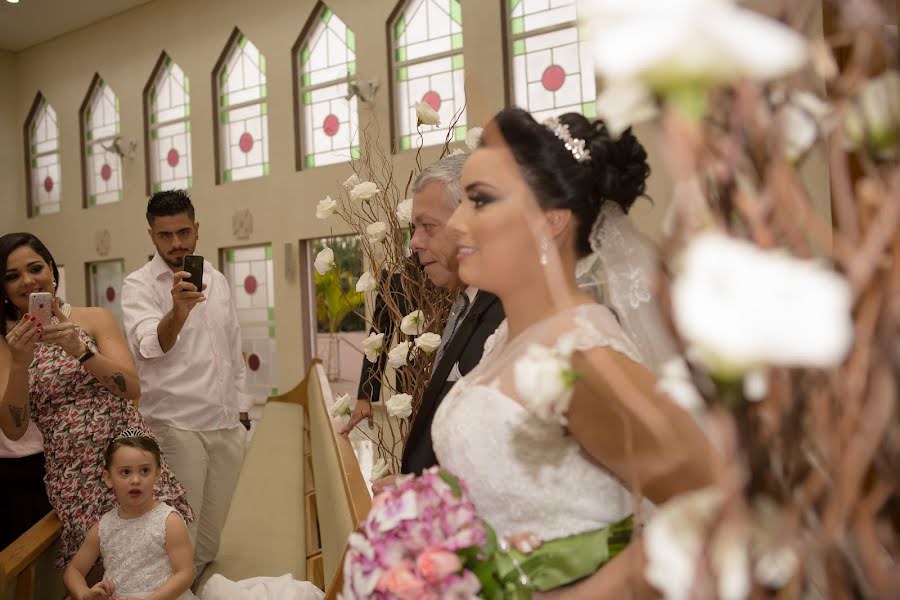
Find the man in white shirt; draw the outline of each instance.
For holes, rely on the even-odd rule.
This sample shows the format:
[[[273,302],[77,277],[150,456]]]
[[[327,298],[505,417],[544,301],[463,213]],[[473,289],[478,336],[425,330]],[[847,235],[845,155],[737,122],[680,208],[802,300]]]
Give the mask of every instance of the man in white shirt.
[[[198,580],[205,566],[216,557],[220,537],[243,461],[249,410],[253,402],[246,392],[240,328],[227,279],[208,261],[203,262],[202,290],[186,280],[190,275],[183,270],[184,257],[195,252],[199,228],[192,203],[185,192],[178,190],[155,193],[148,202],[149,235],[158,253],[149,262],[126,278],[121,295],[127,338],[137,366],[142,388],[140,412],[157,437],[169,466],[185,488],[196,519],[188,528],[195,546],[194,559]]]

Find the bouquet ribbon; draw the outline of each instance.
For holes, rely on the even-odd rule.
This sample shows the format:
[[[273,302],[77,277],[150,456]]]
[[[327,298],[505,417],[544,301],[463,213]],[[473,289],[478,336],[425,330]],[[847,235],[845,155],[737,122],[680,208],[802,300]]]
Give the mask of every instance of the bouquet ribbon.
[[[502,584],[516,584],[523,573],[529,578],[528,588],[545,591],[573,583],[594,573],[607,562],[621,552],[629,543],[633,529],[633,515],[628,517],[607,527],[545,542],[539,548],[528,554],[523,554],[511,547],[507,553],[498,552],[495,558],[498,573]]]

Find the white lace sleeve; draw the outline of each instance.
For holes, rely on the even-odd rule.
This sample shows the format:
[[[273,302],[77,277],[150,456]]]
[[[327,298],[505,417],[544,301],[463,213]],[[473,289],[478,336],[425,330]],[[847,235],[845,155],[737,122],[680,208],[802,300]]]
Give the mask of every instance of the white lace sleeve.
[[[628,339],[610,311],[601,305],[583,305],[557,324],[556,333],[550,343],[531,342],[515,362],[513,369],[514,386],[520,403],[541,420],[567,426],[567,414],[578,375],[571,366],[571,357],[574,352],[606,347],[622,354],[639,364],[643,361],[635,345]]]

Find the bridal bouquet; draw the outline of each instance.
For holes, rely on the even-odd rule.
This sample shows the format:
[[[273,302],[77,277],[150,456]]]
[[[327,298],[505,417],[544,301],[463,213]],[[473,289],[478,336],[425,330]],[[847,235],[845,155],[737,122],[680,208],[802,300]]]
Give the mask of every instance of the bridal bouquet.
[[[344,599],[351,599],[475,597],[481,588],[480,580],[466,563],[477,558],[477,549],[486,545],[490,531],[476,515],[474,507],[462,484],[447,473],[432,467],[419,477],[407,479],[376,496],[369,514],[359,530],[351,535],[344,565]]]
[[[526,556],[498,538],[492,528],[479,518],[462,482],[445,470],[433,466],[418,477],[407,476],[374,498],[370,512],[358,531],[350,536],[343,568],[343,600],[399,598],[410,600],[461,598],[483,598],[487,600],[530,600],[533,590],[552,589],[586,577],[627,546],[632,534],[631,516],[606,528],[544,542]]]

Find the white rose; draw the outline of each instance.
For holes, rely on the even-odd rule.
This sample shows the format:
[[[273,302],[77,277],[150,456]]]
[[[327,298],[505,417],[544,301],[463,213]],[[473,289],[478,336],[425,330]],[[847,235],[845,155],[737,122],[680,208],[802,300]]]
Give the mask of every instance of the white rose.
[[[718,233],[706,233],[699,236],[690,243],[681,258],[681,267],[672,286],[673,317],[677,328],[689,344],[691,354],[706,364],[713,374],[728,378],[738,377],[750,370],[767,364],[791,367],[801,366],[826,368],[839,364],[848,352],[853,338],[853,325],[851,317],[852,296],[850,286],[841,275],[811,260],[798,260],[780,251],[764,250],[748,242],[733,239]]]
[[[420,310],[416,310],[403,317],[400,328],[403,333],[410,336],[423,334],[424,328],[424,313]]]
[[[807,45],[803,36],[786,26],[761,14],[723,0],[592,0],[580,2],[579,15],[587,21],[592,40],[595,70],[607,81],[640,80],[654,90],[665,92],[700,82],[732,81],[742,76],[758,79],[773,79],[797,70],[807,61]]]
[[[413,200],[414,199],[411,198],[405,199],[399,203],[395,212],[396,215],[401,225],[409,224],[412,220]]]
[[[354,186],[350,191],[350,197],[352,201],[361,200],[368,201],[376,195],[382,193],[374,182],[364,181]]]
[[[616,138],[630,126],[653,119],[658,113],[656,105],[648,89],[642,84],[636,81],[629,80],[617,82],[609,82],[595,101],[598,116],[606,124],[611,135]]]
[[[334,214],[336,210],[337,204],[330,196],[326,196],[326,198],[322,200],[317,204],[316,215],[317,219],[326,219]]]
[[[343,394],[343,395],[336,397],[330,411],[333,418],[351,414],[350,402],[350,398],[349,394]]]
[[[332,269],[335,265],[333,252],[330,248],[326,247],[318,253],[314,261],[315,270],[321,275],[323,275]]]
[[[432,353],[440,346],[441,340],[441,336],[431,332],[426,332],[416,337],[415,342],[415,346],[423,351],[427,355]]]
[[[348,178],[342,185],[345,189],[349,191],[353,189],[357,185],[360,183],[360,179],[356,173],[352,173]]]
[[[483,128],[479,127],[473,127],[468,130],[465,137],[465,144],[469,149],[474,151],[478,146],[480,142],[483,132]]]
[[[571,367],[569,354],[537,344],[530,344],[526,350],[525,354],[514,363],[514,384],[519,395],[527,409],[542,420],[566,425],[567,421],[565,414],[568,409],[576,376]]]
[[[371,362],[376,362],[380,353],[384,351],[384,333],[377,333],[372,332],[367,338],[362,341],[362,345],[366,358]]]
[[[729,600],[746,599],[750,590],[749,563],[748,554],[749,536],[746,528],[739,524],[725,522],[716,524],[714,533],[709,531],[722,505],[723,498],[719,490],[711,487],[678,495],[658,508],[644,528],[644,543],[646,562],[644,573],[646,580],[660,591],[667,600],[689,600],[694,597],[698,566],[703,559],[702,554],[708,555],[717,597]]]
[[[417,125],[425,125],[440,126],[440,118],[438,114],[430,105],[425,102],[420,102],[415,105],[417,120]]]
[[[386,224],[380,221],[376,221],[366,227],[366,232],[371,243],[380,243],[385,239],[388,229]]]
[[[372,483],[384,477],[388,474],[390,470],[384,458],[380,458],[373,464],[370,475],[369,482]]]
[[[386,401],[385,406],[390,416],[401,418],[407,418],[411,415],[412,409],[412,395],[403,393],[405,394],[397,394],[392,396]]]
[[[356,284],[355,289],[357,292],[366,293],[374,291],[377,286],[377,281],[372,275],[370,271],[365,271],[359,278]]]
[[[406,365],[411,343],[407,341],[399,342],[388,354],[388,364],[395,369]]]

